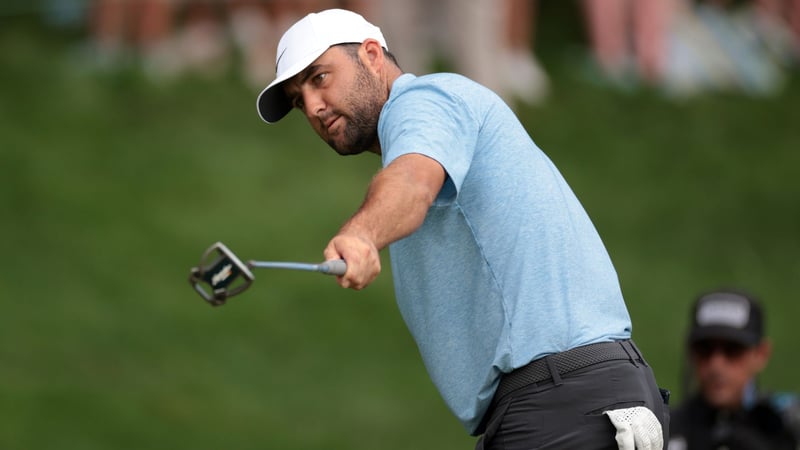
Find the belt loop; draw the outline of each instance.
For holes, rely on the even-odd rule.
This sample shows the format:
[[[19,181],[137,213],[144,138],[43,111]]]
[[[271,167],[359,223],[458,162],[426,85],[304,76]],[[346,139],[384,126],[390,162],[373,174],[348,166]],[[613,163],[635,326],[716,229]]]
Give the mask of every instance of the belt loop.
[[[639,362],[641,362],[644,366],[648,366],[644,358],[632,340],[628,340],[627,342],[628,342],[633,351],[637,354]]]
[[[619,341],[619,343],[622,348],[628,356],[629,357],[629,361],[636,367],[638,367],[636,360],[629,350],[625,345],[625,343],[630,341]]]
[[[544,358],[547,365],[555,386],[558,386],[562,384],[562,380],[559,373],[555,363],[549,355]]]

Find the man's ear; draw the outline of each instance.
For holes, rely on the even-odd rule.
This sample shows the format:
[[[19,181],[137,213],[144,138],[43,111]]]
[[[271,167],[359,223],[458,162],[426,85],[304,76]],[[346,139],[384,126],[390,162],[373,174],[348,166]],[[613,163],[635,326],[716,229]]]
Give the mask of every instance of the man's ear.
[[[361,46],[359,53],[366,67],[367,67],[373,72],[377,74],[382,70],[385,61],[383,49],[380,43],[376,40],[371,38],[364,41]]]
[[[762,371],[766,366],[768,362],[772,352],[772,346],[771,342],[768,338],[764,338],[755,348],[756,356],[756,368],[758,372]]]

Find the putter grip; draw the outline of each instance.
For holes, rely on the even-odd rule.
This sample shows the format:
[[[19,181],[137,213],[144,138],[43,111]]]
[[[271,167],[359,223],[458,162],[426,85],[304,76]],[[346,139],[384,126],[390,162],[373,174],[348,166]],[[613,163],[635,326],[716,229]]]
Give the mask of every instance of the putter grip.
[[[345,261],[341,259],[337,260],[331,260],[320,264],[320,271],[323,273],[333,275],[344,275],[347,269],[347,265]]]

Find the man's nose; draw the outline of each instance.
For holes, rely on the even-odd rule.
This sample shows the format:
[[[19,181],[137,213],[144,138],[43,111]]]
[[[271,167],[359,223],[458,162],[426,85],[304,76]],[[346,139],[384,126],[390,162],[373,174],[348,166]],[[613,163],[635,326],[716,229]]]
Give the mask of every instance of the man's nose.
[[[310,118],[315,118],[319,116],[321,112],[325,110],[325,102],[320,95],[312,91],[307,91],[303,93],[303,100],[305,107],[305,111],[306,115]]]
[[[729,360],[723,352],[719,351],[715,351],[708,357],[708,363],[710,367],[715,368],[727,368],[729,364]]]

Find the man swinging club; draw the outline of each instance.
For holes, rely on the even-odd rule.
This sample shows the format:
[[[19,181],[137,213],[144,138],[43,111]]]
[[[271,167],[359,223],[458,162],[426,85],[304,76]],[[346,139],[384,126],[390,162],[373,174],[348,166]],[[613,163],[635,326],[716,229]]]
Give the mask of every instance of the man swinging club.
[[[381,273],[379,251],[388,245],[398,307],[416,342],[430,376],[445,401],[470,434],[481,435],[476,448],[497,449],[563,448],[662,448],[669,424],[666,401],[640,351],[631,340],[631,322],[610,257],[585,211],[557,169],[531,139],[510,108],[493,92],[462,76],[442,73],[417,77],[402,72],[379,29],[351,11],[329,10],[306,16],[287,30],[278,44],[277,77],[257,98],[258,113],[268,123],[276,123],[294,108],[302,112],[315,132],[342,156],[370,152],[381,156],[383,168],[370,182],[363,204],[323,249],[326,260],[346,260],[346,273],[336,278],[342,287],[362,290]]]

